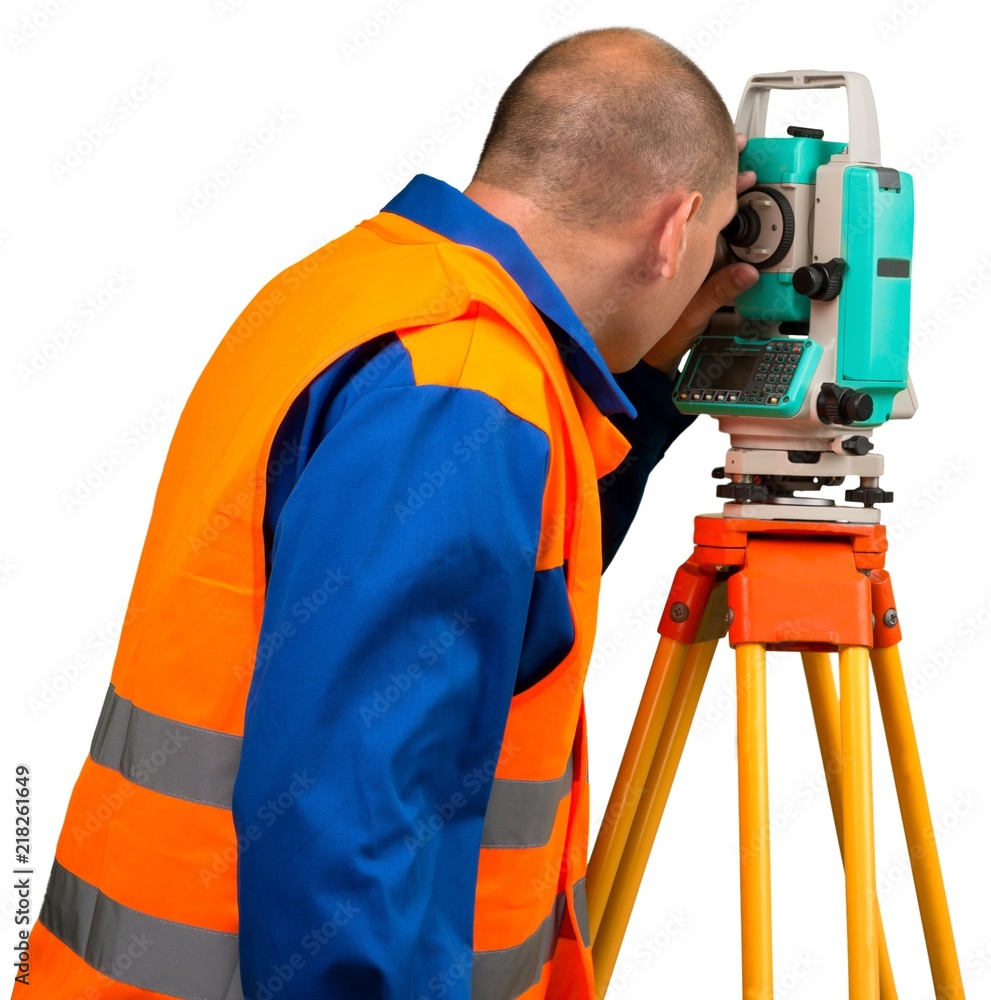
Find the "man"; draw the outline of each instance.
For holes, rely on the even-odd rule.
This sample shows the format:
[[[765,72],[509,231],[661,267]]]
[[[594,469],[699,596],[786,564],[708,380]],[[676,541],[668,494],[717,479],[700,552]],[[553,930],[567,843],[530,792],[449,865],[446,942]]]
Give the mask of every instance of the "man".
[[[379,214],[271,280],[250,303],[208,363],[182,413],[161,480],[104,709],[72,798],[31,948],[33,997],[363,998],[592,998],[593,991],[584,889],[589,803],[582,684],[593,642],[599,577],[625,535],[653,466],[688,423],[670,404],[671,379],[691,338],[758,275],[745,264],[710,272],[717,237],[753,176],[736,176],[739,142],[718,92],[688,58],[645,31],[617,29],[582,33],[550,46],[529,64],[503,95],[474,177],[464,193],[419,175]]]

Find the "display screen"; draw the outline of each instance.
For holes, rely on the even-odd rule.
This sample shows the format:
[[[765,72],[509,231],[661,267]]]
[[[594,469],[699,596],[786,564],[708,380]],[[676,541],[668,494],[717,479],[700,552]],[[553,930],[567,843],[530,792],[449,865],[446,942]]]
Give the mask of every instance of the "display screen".
[[[718,354],[700,354],[690,384],[692,389],[710,389],[743,390],[747,385],[759,356],[751,353],[741,354],[722,352]]]

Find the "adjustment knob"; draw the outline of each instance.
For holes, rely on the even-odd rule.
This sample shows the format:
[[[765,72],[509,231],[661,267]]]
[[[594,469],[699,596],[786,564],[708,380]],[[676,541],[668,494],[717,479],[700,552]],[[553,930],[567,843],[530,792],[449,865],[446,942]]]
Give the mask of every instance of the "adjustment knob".
[[[815,263],[799,268],[793,273],[792,282],[794,289],[800,294],[819,301],[828,301],[836,298],[840,291],[847,263],[841,258],[834,258],[826,263]]]
[[[864,435],[854,435],[842,441],[841,446],[843,450],[849,453],[861,456],[865,455],[873,449],[873,443]]]
[[[834,383],[824,383],[821,387],[817,403],[817,413],[822,423],[848,425],[858,421],[864,421],[870,418],[873,412],[873,399],[868,393],[840,386]]]
[[[873,412],[873,399],[868,393],[847,389],[841,393],[840,398],[841,423],[848,424],[868,420]]]

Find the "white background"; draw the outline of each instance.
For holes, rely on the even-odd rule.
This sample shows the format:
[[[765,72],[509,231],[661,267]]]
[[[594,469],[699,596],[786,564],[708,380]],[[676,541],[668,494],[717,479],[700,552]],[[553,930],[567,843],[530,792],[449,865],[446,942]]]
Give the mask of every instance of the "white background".
[[[466,186],[500,92],[533,54],[560,35],[591,27],[626,23],[650,29],[687,51],[711,77],[734,114],[748,75],[797,67],[859,71],[871,78],[877,102],[884,164],[913,172],[917,184],[912,363],[921,406],[916,418],[875,435],[887,459],[889,558],[905,632],[903,655],[968,997],[991,997],[991,740],[987,718],[991,609],[985,517],[989,283],[986,92],[987,14],[958,0],[868,0],[815,6],[780,0],[718,0],[698,6],[633,0],[472,4],[447,0],[392,0],[343,3],[187,0],[151,5],[105,0],[66,4],[46,19],[43,2],[5,4],[0,43],[5,140],[0,211],[0,264],[3,270],[3,515],[0,521],[0,609],[4,618],[3,782],[25,761],[34,773],[35,916],[68,798],[90,740],[112,667],[115,631],[130,591],[159,476],[179,411],[215,345],[256,291],[276,273],[379,209],[415,168]],[[739,996],[739,940],[733,656],[722,646],[712,669],[617,969],[613,995],[634,998]],[[588,680],[594,827],[602,814],[654,648],[658,614],[676,567],[690,553],[693,515],[716,508],[709,471],[722,462],[726,441],[705,417],[677,443],[652,478],[640,515],[603,583],[596,657]],[[798,657],[772,656],[769,689],[776,997],[820,998],[846,995],[841,869]],[[879,725],[874,719],[878,874],[886,931],[903,1000],[931,996],[923,942]],[[845,138],[842,91],[819,106],[772,104],[770,125],[823,124],[829,138]],[[72,321],[77,329],[31,378],[22,369]],[[13,941],[12,891],[0,887],[2,947]],[[94,469],[98,487],[70,511],[64,498]],[[211,175],[233,159],[239,169],[222,191],[210,187]],[[205,186],[214,194],[195,215],[182,211]],[[116,449],[124,459],[101,481],[98,466]],[[287,123],[278,134],[263,130],[279,113]],[[102,119],[107,126],[98,145],[87,145]]]

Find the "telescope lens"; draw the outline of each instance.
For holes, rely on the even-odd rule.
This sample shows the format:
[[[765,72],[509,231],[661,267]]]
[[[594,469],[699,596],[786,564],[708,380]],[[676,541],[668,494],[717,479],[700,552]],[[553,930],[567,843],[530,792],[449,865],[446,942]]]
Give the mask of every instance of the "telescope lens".
[[[761,228],[760,219],[753,207],[746,205],[740,207],[736,216],[722,231],[722,235],[731,246],[742,247],[749,247],[756,241],[760,234]]]

